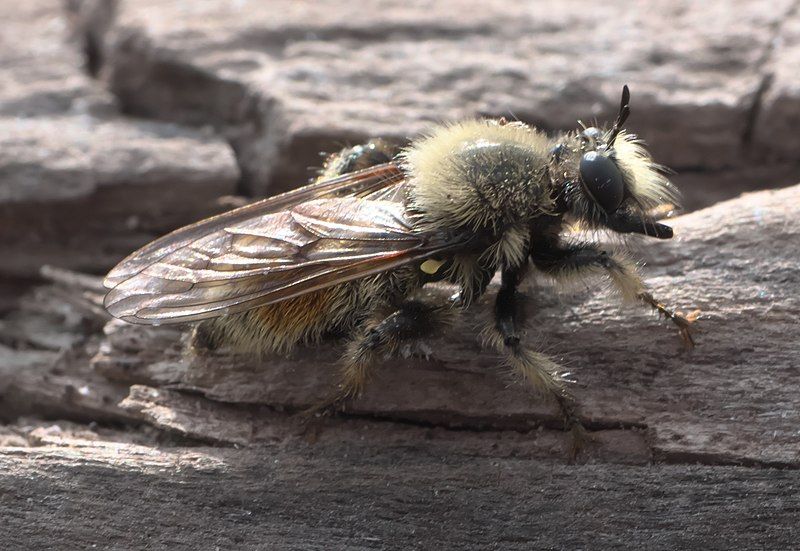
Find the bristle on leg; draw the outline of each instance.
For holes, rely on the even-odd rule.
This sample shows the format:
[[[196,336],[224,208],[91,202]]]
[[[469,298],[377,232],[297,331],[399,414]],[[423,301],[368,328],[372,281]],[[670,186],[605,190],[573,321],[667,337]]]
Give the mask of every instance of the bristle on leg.
[[[577,411],[577,404],[566,388],[567,376],[558,364],[545,355],[530,349],[523,344],[520,331],[523,324],[524,312],[521,295],[516,290],[525,269],[518,268],[503,270],[500,289],[495,300],[494,324],[483,332],[483,338],[503,356],[508,366],[518,373],[539,394],[554,401],[564,422],[564,427],[573,437],[570,456],[574,459],[577,454],[585,443],[585,433]]]
[[[393,312],[378,321],[367,322],[358,336],[350,342],[341,362],[340,379],[336,387],[329,397],[310,409],[308,413],[332,412],[343,409],[347,403],[359,397],[365,388],[372,370],[384,356],[395,354],[402,345],[439,332],[449,321],[444,308],[415,300],[410,300],[403,303]]]
[[[563,282],[593,275],[599,272],[604,273],[608,277],[614,288],[626,301],[637,300],[650,306],[669,319],[676,325],[685,344],[690,348],[695,344],[689,328],[700,312],[694,312],[686,316],[673,311],[657,300],[648,292],[635,265],[624,253],[603,251],[592,244],[582,243],[563,246],[552,244],[534,252],[531,257],[537,268],[559,281]]]

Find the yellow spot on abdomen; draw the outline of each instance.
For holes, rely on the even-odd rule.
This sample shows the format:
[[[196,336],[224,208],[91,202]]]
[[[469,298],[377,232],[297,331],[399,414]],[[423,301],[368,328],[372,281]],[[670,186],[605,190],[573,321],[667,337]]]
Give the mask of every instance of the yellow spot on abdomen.
[[[432,259],[428,259],[420,265],[420,269],[425,273],[431,275],[435,274],[441,267],[444,263],[444,261]]]

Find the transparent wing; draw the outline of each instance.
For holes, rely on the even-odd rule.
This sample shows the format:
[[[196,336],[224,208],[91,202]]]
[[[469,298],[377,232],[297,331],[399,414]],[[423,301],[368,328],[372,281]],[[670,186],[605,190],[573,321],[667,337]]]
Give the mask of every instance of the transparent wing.
[[[116,273],[134,273],[126,279],[116,281],[106,297],[105,306],[113,316],[135,323],[172,323],[192,321],[233,313],[296,296],[346,281],[385,271],[409,262],[463,246],[467,237],[416,231],[401,202],[346,197],[306,201],[285,210],[252,215],[244,219],[237,217],[228,224],[219,226],[199,237],[193,231],[191,241],[176,249],[169,245],[166,251],[152,249],[148,257],[157,259],[144,266],[137,258],[135,271],[123,266]]]
[[[394,186],[404,180],[404,174],[397,164],[392,162],[373,166],[363,170],[332,179],[314,183],[201,221],[177,230],[154,241],[130,255],[109,272],[104,281],[105,287],[112,289],[158,261],[226,227],[233,226],[244,221],[284,210],[298,204],[322,197],[341,196],[365,196]]]

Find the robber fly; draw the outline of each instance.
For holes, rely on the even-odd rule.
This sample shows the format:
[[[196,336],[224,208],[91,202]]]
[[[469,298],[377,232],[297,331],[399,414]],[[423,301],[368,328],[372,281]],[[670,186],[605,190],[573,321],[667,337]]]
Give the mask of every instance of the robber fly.
[[[518,286],[530,269],[560,281],[600,273],[608,277],[623,298],[643,302],[672,320],[690,344],[689,320],[652,298],[628,256],[588,243],[563,238],[569,224],[665,239],[673,237],[671,228],[655,220],[650,211],[664,204],[678,204],[679,194],[636,136],[622,129],[630,111],[627,85],[615,123],[609,128],[589,127],[551,137],[528,125],[500,120],[474,120],[442,126],[414,141],[396,156],[390,145],[379,141],[345,150],[329,160],[320,178],[309,185],[199,222],[162,237],[129,256],[108,274],[105,306],[113,316],[133,323],[150,324],[198,322],[198,341],[208,346],[231,345],[255,352],[285,352],[299,344],[315,342],[327,335],[346,335],[349,339],[334,403],[360,395],[372,366],[401,345],[440,329],[442,313],[451,308],[468,308],[485,290],[498,270],[502,280],[494,303],[491,343],[533,387],[556,401],[569,429],[580,430],[580,421],[558,364],[522,343]],[[418,297],[421,286],[434,281],[448,281],[459,287],[458,298],[448,305],[432,304]]]

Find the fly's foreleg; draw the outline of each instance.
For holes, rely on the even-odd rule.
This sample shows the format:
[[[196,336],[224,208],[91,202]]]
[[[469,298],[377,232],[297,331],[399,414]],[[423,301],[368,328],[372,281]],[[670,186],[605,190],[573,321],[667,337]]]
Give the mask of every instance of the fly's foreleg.
[[[668,308],[662,303],[654,298],[647,290],[633,262],[619,253],[603,251],[592,244],[577,244],[564,247],[555,246],[539,247],[530,255],[536,267],[557,279],[566,280],[583,277],[599,273],[606,275],[625,300],[639,301],[653,308],[670,320],[678,329],[685,344],[690,347],[695,344],[690,331],[691,322],[696,318],[696,314],[685,316]]]

